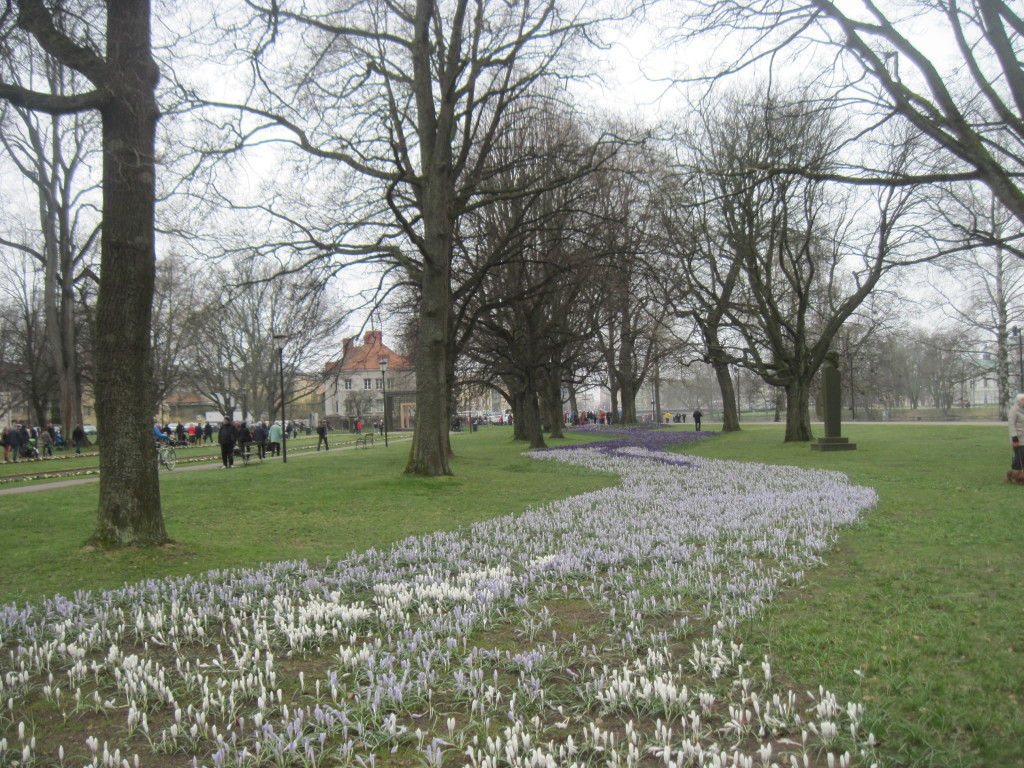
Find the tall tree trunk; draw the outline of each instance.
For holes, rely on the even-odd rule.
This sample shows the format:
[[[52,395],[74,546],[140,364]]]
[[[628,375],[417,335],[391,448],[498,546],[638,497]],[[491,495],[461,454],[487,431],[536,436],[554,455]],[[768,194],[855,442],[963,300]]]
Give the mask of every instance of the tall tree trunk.
[[[579,416],[580,412],[578,402],[577,392],[575,387],[570,387],[569,392],[569,406],[570,412],[577,413]]]
[[[450,339],[451,267],[453,235],[453,178],[452,139],[454,132],[454,91],[442,87],[441,104],[435,102],[433,56],[430,26],[435,5],[431,0],[417,0],[415,7],[414,34],[412,50],[412,87],[416,104],[417,128],[422,175],[420,190],[423,227],[420,312],[420,324],[417,345],[416,422],[407,473],[430,476],[451,475],[449,461],[447,352]]]
[[[159,74],[150,48],[150,9],[148,0],[109,0],[107,7],[107,48],[110,100],[103,106],[103,225],[101,245],[101,270],[97,302],[96,369],[96,406],[100,459],[100,497],[95,540],[106,545],[159,545],[168,541],[161,508],[153,439],[150,431],[152,382],[150,326],[155,277],[154,217],[155,197],[155,134],[159,111],[154,93]]]
[[[730,372],[728,363],[713,361],[712,364],[720,390],[723,406],[723,432],[733,432],[740,431],[740,428],[734,383]]]
[[[523,376],[505,377],[505,382],[509,393],[512,399],[510,405],[513,411],[513,432],[514,440],[528,442],[531,448],[546,448],[541,427],[541,414],[536,392],[535,382],[530,381],[535,377],[528,375]]]
[[[523,388],[518,385],[518,382],[512,382],[506,379],[506,386],[510,393],[510,399],[509,404],[512,411],[513,425],[513,441],[529,441],[524,415],[525,405],[525,397]]]
[[[445,390],[448,394],[445,405],[445,416],[442,429],[442,438],[446,455],[449,460],[455,455],[452,447],[450,427],[453,421],[457,417],[459,409],[456,399],[457,384],[457,377],[455,366],[459,354],[456,342],[454,338],[450,338],[447,345],[445,366],[446,374],[446,381]],[[449,312],[448,328],[453,328],[455,323],[453,316]],[[452,337],[452,333],[447,334]]]
[[[609,423],[619,423],[621,419],[619,415],[619,390],[615,379],[610,377],[609,390]]]
[[[550,424],[550,438],[555,439],[564,439],[563,424],[563,410],[560,375],[556,366],[541,374],[541,382],[547,395],[542,399],[546,402],[548,409],[548,420]]]
[[[425,259],[422,282],[423,287],[420,304],[420,324],[417,338],[416,405],[416,421],[409,461],[406,468],[406,473],[429,476],[450,475],[448,436],[448,380],[446,363],[448,342],[447,322],[449,315],[449,272],[446,261],[438,265]]]
[[[622,417],[621,422],[627,424],[636,424],[638,421],[636,405],[636,399],[639,388],[633,381],[623,377],[620,381],[620,389]]]
[[[810,442],[813,438],[810,420],[809,404],[810,382],[794,377],[785,387],[787,412],[784,442]]]
[[[546,446],[541,425],[541,411],[535,386],[528,386],[523,398],[523,425],[525,434],[531,449],[545,448]]]
[[[1000,328],[997,343],[996,376],[998,397],[997,412],[997,418],[1001,421],[1008,421],[1008,408],[1012,397],[1010,367],[1010,360],[1017,357],[1015,344],[1011,349],[1010,338],[1007,334],[1005,321],[1000,317]]]
[[[67,211],[57,210],[63,200],[57,179],[50,177],[46,195],[40,193],[40,209],[45,257],[44,284],[44,304],[46,336],[49,351],[58,382],[59,396],[58,408],[64,435],[69,436],[74,427],[83,423],[77,347],[77,330],[74,320],[74,253]],[[54,135],[59,135],[59,121],[54,117],[53,124]]]

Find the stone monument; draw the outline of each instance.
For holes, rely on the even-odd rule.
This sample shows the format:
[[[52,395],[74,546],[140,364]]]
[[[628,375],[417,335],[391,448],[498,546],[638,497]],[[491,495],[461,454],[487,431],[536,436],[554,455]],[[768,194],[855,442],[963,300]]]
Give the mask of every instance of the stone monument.
[[[831,351],[826,354],[823,366],[823,402],[825,433],[824,437],[811,444],[811,449],[821,451],[847,451],[856,449],[856,444],[850,443],[848,439],[841,436],[841,379],[838,367],[839,359],[838,353]]]

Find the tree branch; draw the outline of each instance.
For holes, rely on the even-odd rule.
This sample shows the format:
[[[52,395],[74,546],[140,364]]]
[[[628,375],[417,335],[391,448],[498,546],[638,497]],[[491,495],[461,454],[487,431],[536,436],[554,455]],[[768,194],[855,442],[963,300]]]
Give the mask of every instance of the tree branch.
[[[99,108],[109,101],[109,94],[96,90],[81,94],[69,95],[57,95],[38,92],[19,86],[0,83],[0,99],[30,110],[53,115],[79,113]]]

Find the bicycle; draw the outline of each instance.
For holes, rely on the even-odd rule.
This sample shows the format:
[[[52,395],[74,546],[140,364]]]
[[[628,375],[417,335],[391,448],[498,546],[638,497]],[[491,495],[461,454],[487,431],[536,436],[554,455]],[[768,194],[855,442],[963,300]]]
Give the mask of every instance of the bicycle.
[[[158,471],[161,466],[169,470],[173,470],[176,464],[176,456],[174,448],[165,442],[163,442],[157,446],[157,456],[156,458]]]

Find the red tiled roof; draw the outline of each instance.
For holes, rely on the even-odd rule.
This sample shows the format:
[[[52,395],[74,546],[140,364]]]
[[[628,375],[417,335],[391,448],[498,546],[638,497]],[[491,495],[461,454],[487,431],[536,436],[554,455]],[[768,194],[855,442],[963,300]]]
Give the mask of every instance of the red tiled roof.
[[[343,339],[343,355],[341,360],[331,362],[326,365],[326,372],[333,373],[344,371],[379,370],[379,361],[382,356],[388,357],[388,370],[410,370],[414,367],[408,358],[395,352],[382,343],[382,331],[369,331],[364,335],[362,346],[355,346],[353,338]]]

